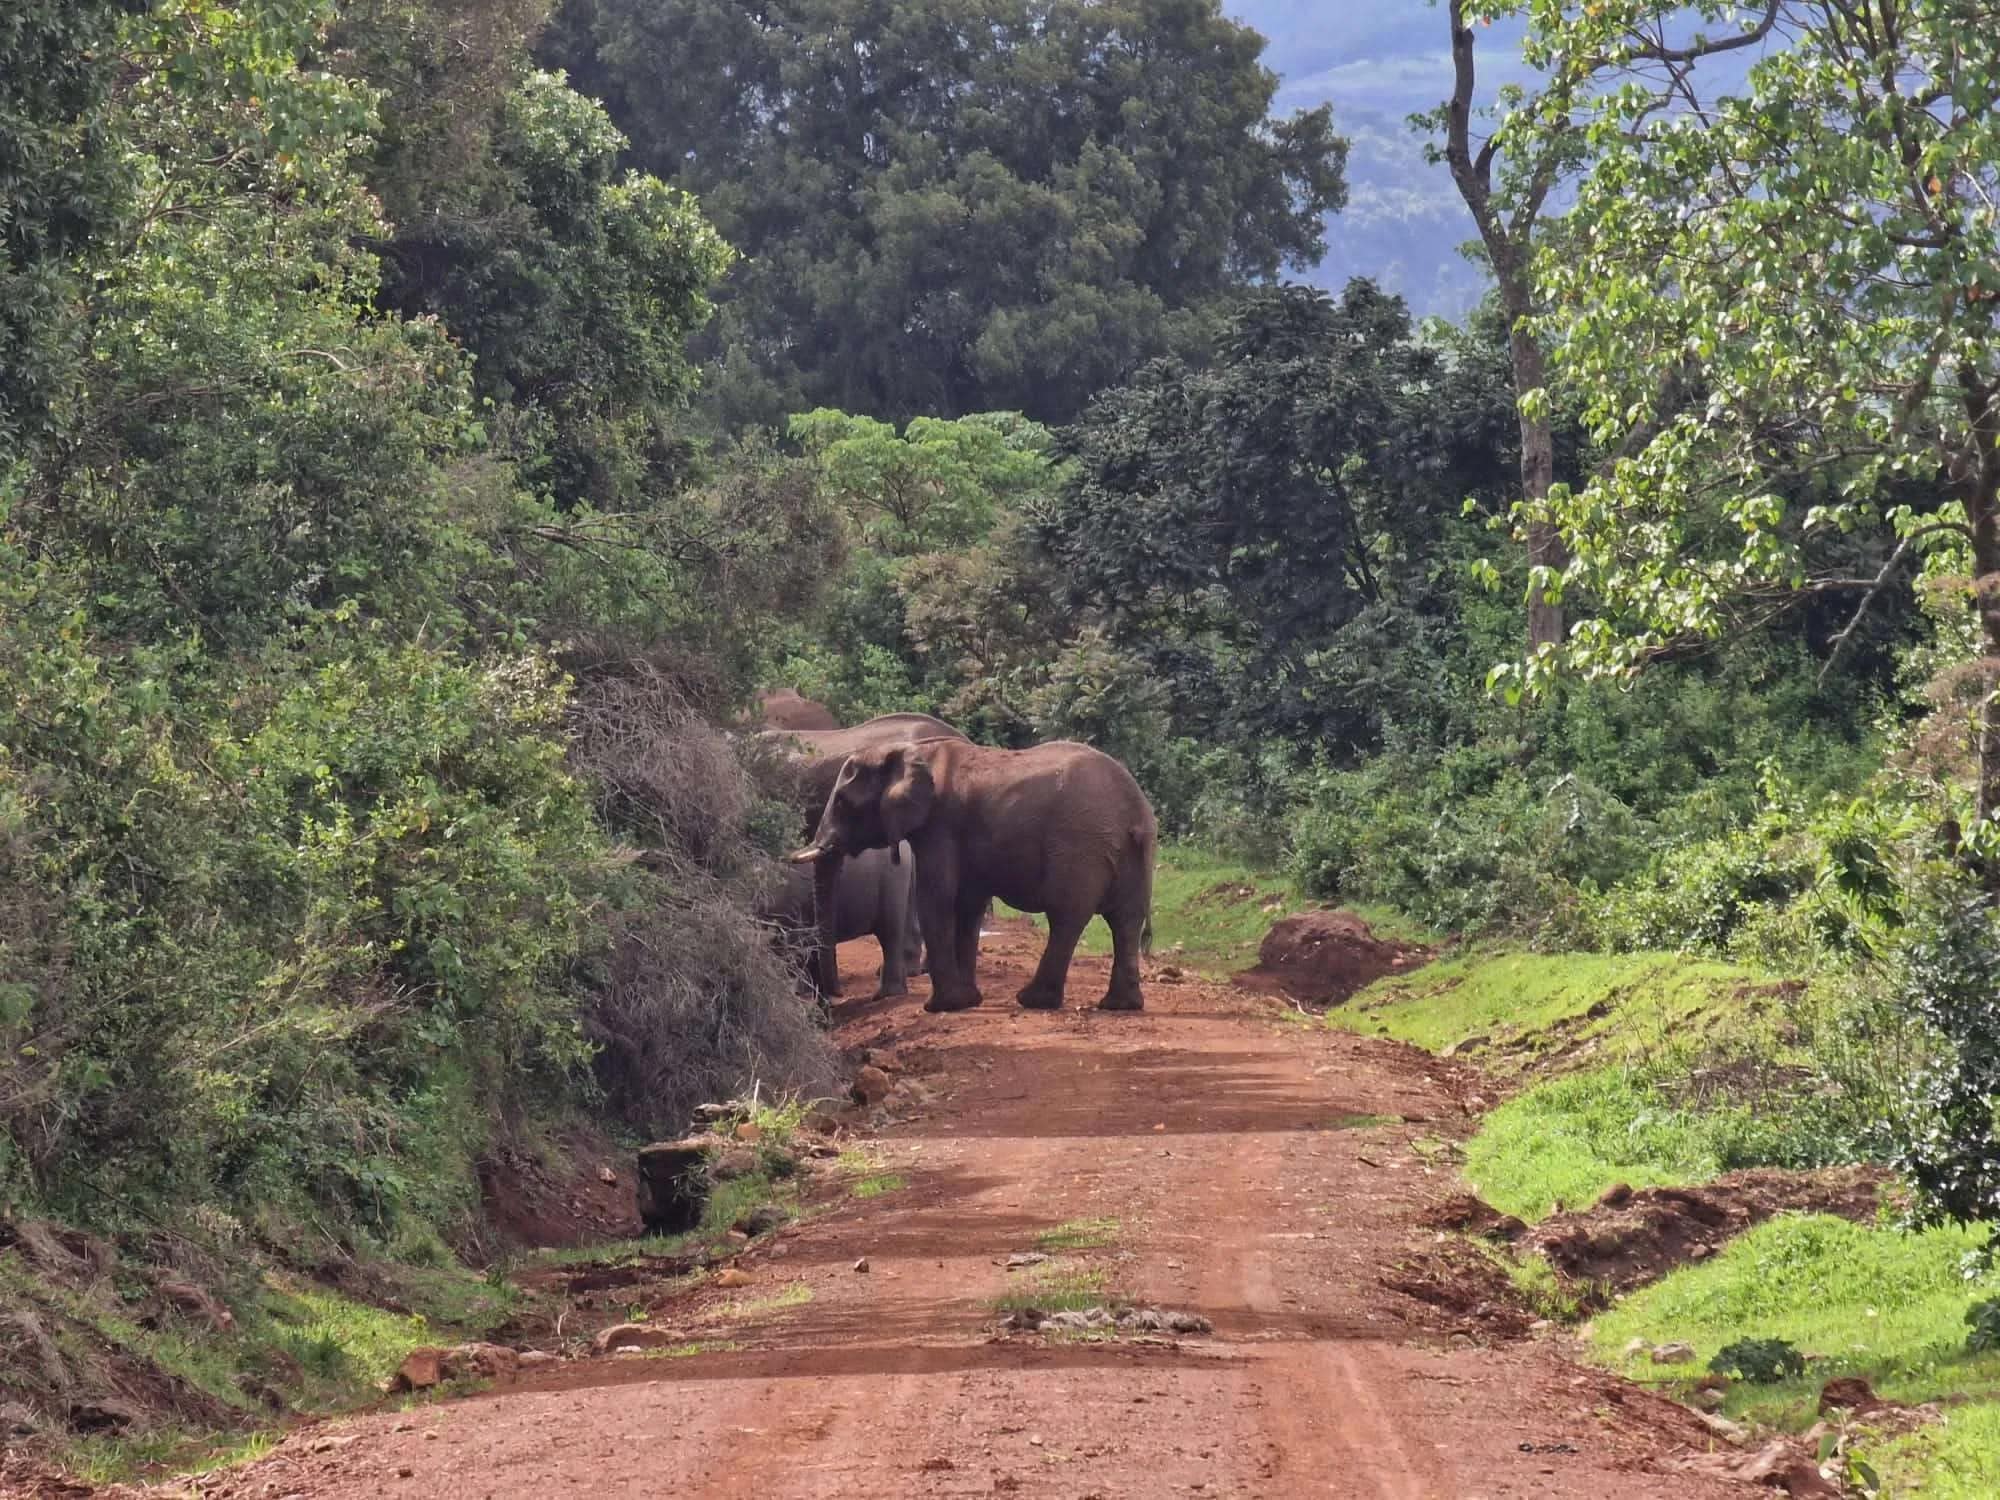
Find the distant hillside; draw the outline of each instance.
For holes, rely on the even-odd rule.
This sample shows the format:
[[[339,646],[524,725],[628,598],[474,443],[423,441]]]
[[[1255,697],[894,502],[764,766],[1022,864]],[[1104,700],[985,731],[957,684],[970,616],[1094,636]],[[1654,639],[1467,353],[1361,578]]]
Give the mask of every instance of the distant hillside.
[[[1406,298],[1417,314],[1459,315],[1476,302],[1487,287],[1485,272],[1460,252],[1475,231],[1444,166],[1425,163],[1420,136],[1407,124],[1410,113],[1437,105],[1450,90],[1451,73],[1445,12],[1427,0],[1393,0],[1371,7],[1293,0],[1225,0],[1225,11],[1253,25],[1271,40],[1265,61],[1285,80],[1277,102],[1282,111],[1332,101],[1338,128],[1351,139],[1349,208],[1329,222],[1327,257],[1309,280],[1336,288],[1353,276],[1370,276]],[[1507,76],[1525,75],[1508,35],[1498,28],[1481,38],[1483,96]]]

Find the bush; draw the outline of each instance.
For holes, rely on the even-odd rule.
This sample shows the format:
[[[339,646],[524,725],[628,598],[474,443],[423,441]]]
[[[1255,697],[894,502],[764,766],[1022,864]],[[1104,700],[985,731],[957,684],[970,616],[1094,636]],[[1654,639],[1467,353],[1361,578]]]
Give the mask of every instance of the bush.
[[[1784,1339],[1743,1339],[1725,1346],[1710,1360],[1708,1368],[1713,1372],[1758,1384],[1773,1384],[1804,1374],[1806,1367],[1805,1358],[1793,1344]]]
[[[1490,930],[1532,931],[1569,902],[1574,891],[1610,883],[1642,863],[1646,849],[1643,824],[1622,803],[1581,778],[1566,775],[1537,782],[1493,749],[1469,746],[1426,765],[1385,758],[1359,771],[1318,773],[1291,836],[1291,872],[1306,892],[1326,898],[1383,902],[1440,930],[1466,933]]]
[[[605,951],[582,970],[584,1031],[594,1045],[596,1078],[616,1115],[642,1133],[678,1132],[700,1103],[733,1097],[755,1081],[789,1090],[831,1087],[832,1069],[829,1045],[773,933],[751,915],[782,876],[756,840],[767,823],[786,839],[796,833],[796,807],[763,794],[734,748],[694,709],[683,686],[656,665],[641,662],[585,686],[572,713],[572,762],[596,790],[599,811],[609,826],[643,846],[644,871],[620,888]],[[741,754],[754,760],[763,747],[750,740]]]
[[[1896,1160],[1920,1194],[1920,1218],[1928,1222],[1991,1223],[2000,1219],[2000,1011],[1992,1000],[2000,985],[2000,930],[1992,899],[1961,876],[1937,872],[1919,894],[1923,909],[1891,966],[1893,990],[1931,1032],[1937,1045],[1912,1070],[1892,1126],[1897,1136]]]

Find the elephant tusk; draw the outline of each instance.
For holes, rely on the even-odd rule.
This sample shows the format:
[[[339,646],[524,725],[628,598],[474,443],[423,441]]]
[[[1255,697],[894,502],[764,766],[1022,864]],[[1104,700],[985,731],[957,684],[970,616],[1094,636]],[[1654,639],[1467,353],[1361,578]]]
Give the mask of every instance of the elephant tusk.
[[[787,858],[787,863],[800,864],[814,863],[828,856],[832,852],[825,845],[814,844],[793,852]]]

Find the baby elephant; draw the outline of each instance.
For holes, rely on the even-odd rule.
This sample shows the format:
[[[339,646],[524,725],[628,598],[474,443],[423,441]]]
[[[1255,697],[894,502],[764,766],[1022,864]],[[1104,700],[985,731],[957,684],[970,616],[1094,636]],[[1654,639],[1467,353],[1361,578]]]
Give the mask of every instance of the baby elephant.
[[[833,904],[834,941],[839,942],[873,935],[882,947],[883,959],[880,983],[873,999],[907,994],[909,974],[921,971],[921,940],[912,903],[914,861],[906,843],[893,852],[885,848],[866,851],[843,862],[836,877]],[[809,937],[815,929],[815,887],[811,869],[793,866],[774,907],[762,914],[788,931]]]

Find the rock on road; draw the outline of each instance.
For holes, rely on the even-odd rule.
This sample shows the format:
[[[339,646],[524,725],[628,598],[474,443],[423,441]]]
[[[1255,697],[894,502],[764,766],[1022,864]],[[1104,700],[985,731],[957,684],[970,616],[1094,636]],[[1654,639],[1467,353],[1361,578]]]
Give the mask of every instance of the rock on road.
[[[924,994],[841,1007],[842,1046],[893,1044],[920,1074],[927,1101],[881,1127],[875,1151],[902,1188],[842,1204],[744,1258],[771,1307],[742,1302],[720,1345],[686,1358],[627,1356],[580,1360],[485,1395],[312,1427],[255,1465],[201,1481],[200,1494],[236,1500],[436,1500],[440,1497],[948,1497],[1344,1496],[1359,1500],[1502,1500],[1506,1497],[1707,1497],[1751,1492],[1675,1466],[1713,1444],[1688,1414],[1603,1374],[1570,1365],[1548,1341],[1474,1342],[1479,1328],[1386,1288],[1436,1243],[1421,1214],[1454,1187],[1454,1170],[1417,1146],[1466,1133],[1448,1065],[1397,1045],[1287,1023],[1281,1002],[1196,980],[1150,982],[1145,1013],[1107,1016],[1089,1008],[1107,981],[1103,959],[1078,958],[1065,1012],[1030,1015],[1011,1004],[1040,947],[1026,924],[1008,923],[983,948],[983,1009],[947,1017],[922,1014]],[[1036,1272],[1005,1267],[1054,1225],[1115,1219],[1070,1259],[1125,1298],[1212,1319],[1210,1336],[1070,1342],[996,1331],[996,1300]],[[849,976],[873,975],[874,950],[859,943],[841,955]]]

